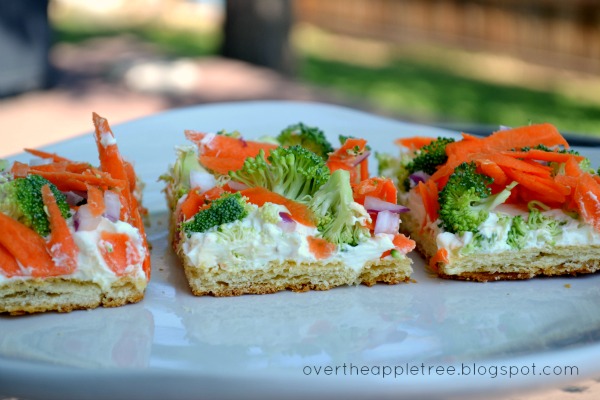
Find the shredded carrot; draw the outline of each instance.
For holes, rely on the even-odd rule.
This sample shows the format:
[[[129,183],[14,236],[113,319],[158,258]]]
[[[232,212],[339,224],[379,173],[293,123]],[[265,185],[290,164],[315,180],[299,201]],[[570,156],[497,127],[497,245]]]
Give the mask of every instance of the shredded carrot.
[[[384,201],[396,204],[397,200],[397,190],[392,180],[388,178],[377,177],[373,177],[361,181],[361,182],[353,186],[353,193],[354,201],[364,206],[365,197],[369,196],[374,197]]]
[[[48,240],[47,249],[51,255],[56,267],[61,268],[64,274],[68,274],[73,272],[77,269],[79,249],[75,243],[71,232],[56,202],[54,195],[51,190],[49,185],[42,186],[42,198],[48,214],[51,232]]]
[[[578,155],[566,153],[561,153],[554,151],[547,151],[536,149],[531,149],[527,151],[507,151],[501,152],[501,154],[512,157],[524,159],[532,159],[541,161],[556,162],[565,162],[569,159],[574,159],[579,162],[585,158]]]
[[[430,222],[432,222],[438,219],[438,210],[439,206],[438,199],[438,192],[436,184],[433,181],[429,180],[425,183],[419,182],[416,188],[418,194],[421,196],[423,203],[425,209],[426,215],[422,223],[422,228]]]
[[[482,174],[487,176],[493,179],[494,184],[500,185],[502,186],[507,184],[507,177],[505,172],[494,162],[489,160],[483,159],[477,159],[476,162],[477,166]]]
[[[394,234],[393,243],[395,245],[395,249],[399,251],[403,254],[407,254],[414,249],[416,245],[415,241],[414,241],[400,233]],[[391,255],[391,249],[383,253],[381,258],[387,257],[385,256]]]
[[[51,153],[35,149],[25,148],[24,150],[27,152],[40,158],[46,159],[50,159],[54,162],[72,162],[68,159],[60,156],[55,153]]]
[[[308,236],[307,239],[309,246],[309,251],[314,255],[317,260],[325,259],[331,256],[336,249],[336,245],[322,238],[318,238],[313,236]]]
[[[200,156],[217,157],[236,159],[240,159],[244,160],[249,157],[256,157],[261,149],[265,152],[265,158],[269,155],[270,151],[278,147],[274,144],[255,141],[246,140],[242,138],[236,138],[224,135],[214,134],[209,134],[190,130],[186,130],[185,135],[187,139],[193,142],[198,146]]]
[[[225,157],[211,156],[201,155],[199,158],[199,162],[206,168],[212,171],[223,175],[227,175],[231,171],[236,171],[242,168],[245,162],[245,158],[239,157]]]
[[[141,261],[141,257],[136,247],[132,244],[129,236],[124,233],[102,231],[100,235],[100,240],[98,244],[98,248],[108,267],[118,276],[122,276],[126,274],[129,266],[137,264]]]
[[[404,138],[400,138],[394,141],[395,144],[409,149],[415,151],[420,149],[426,145],[430,144],[435,139],[434,137],[414,136],[415,137]]]
[[[0,273],[6,277],[10,278],[14,276],[23,276],[23,272],[19,266],[16,260],[13,256],[4,246],[0,244]]]
[[[196,214],[203,208],[208,205],[206,201],[214,200],[220,197],[225,191],[222,187],[217,186],[201,194],[199,194],[197,190],[192,189],[188,194],[185,200],[181,203],[180,208],[181,212],[185,219],[183,220],[188,220]]]
[[[92,215],[96,217],[102,215],[105,211],[104,192],[95,186],[87,185],[87,202],[90,211]]]
[[[43,238],[34,231],[24,225],[0,212],[0,243],[26,270],[30,271],[31,276],[36,277],[43,277],[60,275],[64,272],[56,267],[51,257],[46,250],[46,244]]]
[[[438,271],[439,267],[438,266],[439,263],[448,264],[449,262],[449,256],[448,251],[444,248],[440,248],[433,257],[429,260],[429,265],[433,270]]]
[[[303,204],[287,198],[264,188],[258,187],[250,188],[240,191],[241,195],[246,197],[250,203],[255,204],[260,207],[268,202],[285,206],[291,214],[293,220],[303,225],[311,227],[315,226],[313,214],[307,206]]]

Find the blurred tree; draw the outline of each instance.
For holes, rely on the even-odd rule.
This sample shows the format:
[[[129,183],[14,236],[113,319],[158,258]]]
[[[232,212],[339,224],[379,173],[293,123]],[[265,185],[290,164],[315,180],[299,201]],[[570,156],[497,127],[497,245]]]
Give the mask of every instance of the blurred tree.
[[[224,28],[224,40],[221,54],[226,57],[242,60],[258,65],[268,67],[290,75],[293,71],[293,63],[291,47],[289,43],[289,35],[293,19],[292,0],[226,0],[226,12]]]
[[[30,90],[44,88],[50,84],[50,68],[48,56],[50,41],[50,31],[47,12],[48,0],[1,0],[0,6],[0,97],[16,94]]]

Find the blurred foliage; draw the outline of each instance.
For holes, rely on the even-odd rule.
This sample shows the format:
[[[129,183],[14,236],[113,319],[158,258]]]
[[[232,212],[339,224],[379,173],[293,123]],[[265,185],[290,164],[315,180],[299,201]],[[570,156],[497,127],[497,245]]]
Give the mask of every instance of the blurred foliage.
[[[388,112],[408,116],[419,121],[446,122],[515,126],[531,123],[548,122],[555,124],[560,130],[581,133],[600,133],[600,105],[586,104],[560,94],[492,83],[458,76],[442,68],[437,68],[408,59],[398,59],[382,67],[367,67],[336,61],[327,61],[314,56],[307,56],[302,59],[299,73],[302,79],[311,83],[338,90],[363,99]]]
[[[437,68],[429,63],[422,63],[409,57],[398,58],[381,67],[370,67],[344,62],[327,60],[318,56],[299,52],[297,73],[300,80],[336,91],[345,96],[353,96],[389,113],[424,123],[459,123],[516,126],[530,123],[547,122],[555,124],[561,131],[600,135],[600,105],[575,99],[556,92],[530,89],[487,82],[454,74],[441,66]],[[55,43],[63,42],[78,43],[91,38],[129,34],[155,45],[166,54],[177,57],[195,57],[217,54],[221,40],[220,32],[192,32],[170,28],[154,24],[135,25],[124,27],[111,27],[80,23],[73,21],[62,21],[53,26]]]
[[[121,26],[106,26],[95,24],[81,24],[74,21],[63,21],[53,24],[53,43],[79,43],[89,39],[101,37],[109,37],[127,34],[131,35],[139,39],[153,44],[166,54],[176,57],[193,57],[211,55],[217,52],[221,40],[219,32],[202,32],[174,29],[150,23],[137,25]]]

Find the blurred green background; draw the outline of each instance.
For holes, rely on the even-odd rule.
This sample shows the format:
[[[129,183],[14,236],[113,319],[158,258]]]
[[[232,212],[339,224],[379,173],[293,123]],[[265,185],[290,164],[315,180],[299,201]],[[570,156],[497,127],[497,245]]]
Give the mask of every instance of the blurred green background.
[[[294,0],[126,1],[86,2],[50,0],[49,13],[53,46],[83,43],[94,38],[127,36],[151,45],[167,58],[203,58],[222,54],[272,68],[294,82],[317,86],[341,102],[410,121],[453,127],[516,125],[541,122],[553,122],[561,131],[600,136],[600,2],[466,0],[348,0],[342,1]],[[272,51],[266,58],[255,57],[262,43],[262,48]],[[236,12],[253,19],[235,22]],[[270,24],[271,30],[260,30],[261,24]]]

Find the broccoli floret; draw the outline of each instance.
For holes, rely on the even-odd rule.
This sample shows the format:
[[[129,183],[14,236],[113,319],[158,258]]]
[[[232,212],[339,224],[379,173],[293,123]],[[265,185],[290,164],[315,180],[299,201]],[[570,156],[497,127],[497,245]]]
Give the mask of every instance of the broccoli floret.
[[[516,185],[516,181],[512,183],[502,191],[492,196],[488,185],[492,183],[492,179],[484,175],[477,173],[475,163],[463,163],[458,166],[450,177],[446,185],[439,194],[439,202],[440,206],[439,217],[441,221],[440,226],[450,233],[459,233],[469,231],[475,232],[478,226],[489,217],[489,212],[508,198],[512,189]]]
[[[406,191],[410,190],[410,183],[408,177],[411,174],[418,171],[422,171],[430,175],[434,174],[439,166],[443,164],[447,161],[446,146],[456,140],[452,138],[439,137],[415,152],[416,156],[406,165],[406,176],[402,182]]]
[[[225,193],[224,195],[210,203],[209,207],[198,212],[190,221],[184,222],[183,229],[187,234],[189,238],[193,232],[204,232],[216,226],[232,222],[243,219],[248,215],[247,204],[245,200],[240,193]]]
[[[314,194],[309,206],[317,218],[317,227],[322,237],[330,242],[338,244],[347,244],[354,246],[369,236],[369,230],[364,225],[369,216],[361,206],[354,202],[349,172],[341,169],[333,172],[330,179]]]
[[[413,173],[417,171],[422,171],[430,175],[436,172],[438,166],[444,164],[448,158],[445,150],[447,145],[455,141],[453,138],[447,138],[439,137],[427,145],[424,146],[416,152],[416,156],[407,166],[409,173]]]
[[[260,151],[256,157],[246,159],[243,166],[240,170],[230,172],[231,179],[251,187],[263,187],[290,199],[305,202],[329,179],[330,173],[323,159],[314,153],[300,146],[296,145],[288,148],[278,147],[272,151],[266,160],[264,156],[264,151]]]
[[[559,221],[553,218],[548,217],[543,215],[537,207],[530,205],[529,208],[529,214],[527,222],[529,229],[534,230],[540,230],[547,233],[552,237],[558,236],[562,231],[562,226],[567,223],[564,221]]]
[[[334,150],[332,146],[325,136],[324,132],[315,127],[310,127],[300,122],[301,123],[291,125],[282,131],[277,137],[278,142],[283,146],[288,147],[298,145],[303,147],[313,152],[324,159],[327,159],[329,153],[333,152]]]
[[[507,243],[511,248],[520,250],[524,247],[526,235],[530,228],[523,218],[519,214],[518,216],[513,217],[511,222],[511,226],[507,236]]]
[[[50,232],[50,226],[47,214],[44,209],[44,205],[41,190],[44,185],[49,185],[55,197],[58,206],[64,218],[70,217],[70,208],[66,200],[66,196],[58,190],[56,186],[43,177],[36,175],[28,175],[27,177],[11,180],[0,185],[0,211],[15,219],[36,231],[40,236],[47,236]]]

